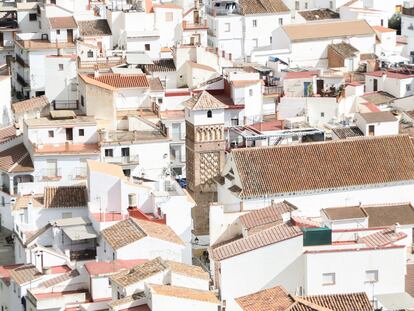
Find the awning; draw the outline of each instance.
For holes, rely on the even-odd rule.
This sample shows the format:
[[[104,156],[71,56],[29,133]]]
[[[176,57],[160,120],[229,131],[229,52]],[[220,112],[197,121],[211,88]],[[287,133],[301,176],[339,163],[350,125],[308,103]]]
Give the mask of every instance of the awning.
[[[401,292],[403,293],[397,293],[378,295],[375,296],[380,308],[381,306],[386,310],[414,310],[414,298],[406,292]]]
[[[63,229],[64,233],[73,241],[92,239],[97,238],[97,234],[91,225],[81,225],[77,226],[72,226],[64,228]]]

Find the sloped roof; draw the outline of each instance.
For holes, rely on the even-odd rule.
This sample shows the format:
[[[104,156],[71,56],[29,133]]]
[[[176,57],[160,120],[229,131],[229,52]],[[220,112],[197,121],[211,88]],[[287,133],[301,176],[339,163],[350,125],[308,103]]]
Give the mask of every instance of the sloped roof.
[[[282,28],[288,36],[292,42],[311,40],[318,40],[326,38],[332,38],[365,35],[375,35],[375,32],[365,20],[337,20],[333,21],[325,21],[302,24],[293,24],[282,26]]]
[[[192,110],[205,110],[224,109],[228,107],[220,101],[209,93],[210,92],[204,91],[196,95],[193,95],[191,98],[184,102],[184,105],[188,108]]]
[[[345,220],[363,218],[367,218],[368,216],[361,207],[357,206],[348,206],[350,207],[346,207],[326,208],[321,210],[324,212],[328,219],[335,220]]]
[[[287,293],[284,288],[280,286],[275,287],[263,290],[244,296],[235,299],[243,311],[262,311],[275,310],[275,311],[288,309],[295,301],[292,296]]]
[[[334,311],[368,311],[372,310],[372,306],[370,300],[365,292],[358,293],[337,294],[323,295],[307,296],[301,297],[305,300],[313,303],[330,309]]]
[[[401,225],[409,225],[414,224],[414,209],[410,203],[402,203],[400,204],[394,204],[390,205],[384,204],[385,205],[367,206],[362,207],[366,214],[369,216],[368,221],[368,227],[382,227],[395,225],[397,222]]]
[[[286,13],[290,11],[288,7],[287,7],[282,0],[240,0],[239,2],[241,9],[241,15],[255,14],[259,14],[280,13]]]
[[[49,101],[47,97],[43,95],[44,96],[34,97],[23,101],[17,102],[12,104],[12,110],[13,110],[15,114],[19,114],[30,111],[36,109],[41,109],[45,107],[49,104]]]
[[[211,303],[218,304],[220,303],[214,292],[188,288],[175,286],[150,284],[150,288],[154,291],[154,293],[159,295],[168,296],[184,299],[194,300],[206,302]]]
[[[394,227],[390,227],[381,231],[359,238],[358,242],[366,244],[369,247],[384,247],[389,246],[389,245],[406,237],[407,236],[406,234],[402,232],[398,232]]]
[[[234,149],[230,152],[240,178],[242,191],[239,195],[243,197],[259,197],[284,193],[290,193],[357,186],[374,185],[398,182],[414,182],[414,146],[408,135],[397,135],[395,136],[368,137],[327,142],[302,144],[296,145]]]
[[[52,29],[74,29],[78,27],[76,22],[73,16],[63,16],[61,17],[53,17],[49,18],[49,23]]]
[[[145,74],[133,74],[129,75],[116,73],[105,73],[107,74],[102,74],[96,77],[92,74],[87,75],[85,74],[79,74],[80,78],[87,83],[90,84],[113,91],[117,89],[130,88],[149,88],[149,82]]]
[[[153,64],[148,64],[144,65],[145,72],[149,73],[156,72],[171,72],[176,71],[176,69],[174,61],[171,57],[170,59],[165,59],[155,60],[154,59]]]
[[[355,57],[356,54],[360,51],[350,44],[345,42],[340,42],[342,43],[330,44],[328,47],[335,51],[338,54],[344,58],[348,58]]]
[[[44,208],[82,208],[87,207],[87,201],[88,203],[87,195],[87,191],[86,186],[82,185],[83,186],[67,186],[49,187],[45,187],[44,196]]]
[[[172,229],[166,225],[133,218],[129,218],[119,222],[110,227],[103,230],[102,235],[110,246],[115,250],[121,248],[148,236],[176,244],[183,245],[182,241]]]
[[[33,172],[34,170],[33,163],[31,159],[30,155],[27,150],[23,143],[12,147],[0,152],[0,169],[6,172],[11,172],[15,173],[20,172]]]
[[[282,223],[284,224],[279,224],[239,239],[235,240],[216,246],[212,245],[212,254],[214,259],[219,261],[228,258],[251,251],[292,238],[302,235],[300,228],[289,223]]]
[[[41,277],[43,275],[37,269],[34,265],[28,264],[29,265],[24,265],[16,268],[10,271],[10,276],[17,284],[21,285],[34,280]]]
[[[388,122],[396,122],[399,120],[389,111],[379,111],[379,112],[359,113],[360,116],[368,123]]]
[[[112,33],[107,20],[105,19],[96,19],[94,20],[90,20],[78,21],[79,31],[80,35],[83,36],[108,36],[112,35]]]
[[[0,129],[0,143],[2,143],[10,140],[15,138],[16,136],[16,129],[14,125],[12,125]]]

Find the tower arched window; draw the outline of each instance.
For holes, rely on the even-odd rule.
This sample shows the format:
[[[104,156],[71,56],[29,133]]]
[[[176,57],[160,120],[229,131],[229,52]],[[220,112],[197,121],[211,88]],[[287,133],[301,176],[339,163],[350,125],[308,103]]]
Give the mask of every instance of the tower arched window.
[[[212,110],[208,110],[207,113],[207,118],[212,118]]]

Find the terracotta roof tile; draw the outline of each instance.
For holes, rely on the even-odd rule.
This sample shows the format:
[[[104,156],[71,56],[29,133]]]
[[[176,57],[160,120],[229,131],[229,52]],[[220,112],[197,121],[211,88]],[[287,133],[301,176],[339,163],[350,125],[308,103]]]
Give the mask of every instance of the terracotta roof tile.
[[[380,111],[378,112],[374,112],[362,113],[358,114],[368,123],[388,122],[396,122],[399,120],[389,111]]]
[[[271,13],[285,13],[290,11],[288,7],[284,3],[282,0],[240,0],[241,13],[244,15],[252,14]]]
[[[275,224],[283,222],[282,214],[291,212],[298,209],[293,205],[286,201],[278,203],[273,203],[271,206],[249,212],[239,217],[239,219],[244,228],[248,230],[252,228],[262,226],[271,223]]]
[[[106,88],[110,90],[113,90],[125,88],[149,88],[149,82],[145,74],[133,74],[129,75],[113,73],[109,73],[107,74],[103,74],[97,77],[93,75],[85,75],[81,74],[80,77],[87,83],[95,85],[99,87]]]
[[[239,175],[242,189],[240,197],[258,197],[277,194],[340,188],[354,186],[374,185],[405,181],[414,182],[414,147],[409,136],[402,135],[398,136],[391,136],[351,139],[328,142],[282,146],[234,149],[230,152]]]
[[[86,186],[60,186],[58,187],[45,187],[44,196],[44,208],[83,208],[87,207],[87,191]]]
[[[22,101],[18,102],[12,104],[12,110],[13,110],[15,114],[21,114],[25,112],[28,112],[35,109],[40,109],[40,110],[47,106],[48,106],[49,102],[48,98],[45,96],[38,96],[40,97],[36,97]]]
[[[116,250],[148,236],[173,243],[182,245],[183,244],[182,240],[178,237],[172,229],[166,225],[132,218],[128,218],[128,219],[121,221],[114,225],[102,231],[102,235],[110,246],[115,250]]]
[[[40,273],[34,265],[28,264],[29,265],[24,265],[20,267],[14,269],[10,271],[10,278],[14,280],[17,284],[21,285],[39,278],[42,277],[42,273]]]
[[[16,129],[14,125],[6,127],[0,129],[0,143],[6,142],[15,138],[16,138]]]
[[[363,35],[375,35],[375,32],[365,20],[342,20],[336,21],[325,21],[302,24],[293,24],[281,26],[292,42],[308,40],[319,40],[324,38],[343,37]]]
[[[305,20],[310,21],[318,20],[331,19],[339,19],[340,17],[339,13],[333,11],[329,9],[314,9],[316,10],[312,10],[300,11],[298,12]]]
[[[52,29],[75,29],[78,27],[76,22],[73,16],[63,16],[61,17],[53,17],[49,18],[49,22]]]
[[[328,45],[328,48],[330,48],[336,52],[338,54],[344,58],[356,57],[354,56],[358,53],[359,53],[358,49],[357,49],[350,44],[345,42],[341,42],[341,43],[332,44]]]
[[[277,286],[272,288],[267,289],[244,296],[235,299],[236,301],[243,311],[265,311],[272,310],[277,311],[281,310],[283,311],[290,307],[295,301],[291,295],[286,292],[284,288],[280,286]]]
[[[33,172],[34,170],[33,163],[29,154],[24,144],[20,144],[0,152],[0,169],[6,172]]]
[[[279,224],[256,233],[233,241],[216,246],[213,245],[211,249],[213,258],[218,261],[244,253],[266,246],[273,244],[302,235],[300,228],[289,223]]]
[[[112,35],[112,33],[107,20],[105,19],[96,19],[94,20],[90,20],[78,21],[79,31],[80,35],[83,36],[108,36]]]
[[[228,107],[208,92],[204,91],[196,95],[193,95],[191,98],[184,102],[184,105],[188,108],[192,110],[203,110],[224,109]]]
[[[144,264],[148,260],[136,259],[126,260],[122,260],[118,259],[110,262],[99,262],[93,261],[85,263],[85,268],[90,276],[97,276],[113,274],[123,270],[127,270],[139,265]]]
[[[213,292],[209,291],[200,290],[181,287],[165,285],[159,285],[151,284],[150,287],[154,293],[159,295],[168,296],[184,299],[194,300],[207,302],[217,304],[219,304],[219,300]]]
[[[410,203],[403,203],[399,204],[388,204],[373,206],[364,206],[362,207],[365,212],[369,217],[368,220],[368,227],[382,227],[395,225],[397,222],[401,225],[409,225],[414,224],[414,209]]]
[[[385,75],[389,78],[398,79],[406,79],[413,78],[414,76],[413,74],[409,74],[401,72],[385,71],[372,71],[374,72],[369,72],[364,75],[376,77],[381,77],[384,75]]]
[[[31,196],[21,196],[17,197],[15,203],[13,207],[13,211],[14,210],[26,209],[29,202],[32,202],[34,208],[39,208],[43,207],[43,196],[35,196],[29,195]]]
[[[388,246],[393,243],[405,238],[407,236],[405,233],[401,232],[396,232],[395,228],[391,227],[383,230],[363,237],[358,240],[358,243],[363,243],[367,245],[369,247],[384,247]]]
[[[79,276],[80,275],[79,271],[75,269],[63,274],[53,278],[49,279],[46,281],[41,283],[40,286],[47,288],[59,284],[63,282],[68,281]]]
[[[361,207],[357,206],[349,206],[351,207],[346,207],[328,208],[322,209],[322,210],[327,217],[328,219],[335,220],[346,220],[358,218],[367,218],[368,216]]]
[[[150,90],[156,92],[160,92],[164,91],[164,88],[161,81],[159,77],[155,77],[157,78],[149,78],[149,82]]]
[[[176,71],[174,60],[172,58],[170,59],[166,59],[154,60],[152,64],[143,65],[146,73],[159,72],[171,72]]]
[[[339,139],[344,139],[353,137],[357,137],[364,136],[363,132],[356,126],[351,126],[349,127],[341,127],[333,128],[332,130]]]
[[[360,293],[337,294],[327,295],[305,296],[304,295],[303,299],[310,302],[330,309],[333,311],[368,311],[372,310],[372,306],[368,297],[366,293]]]
[[[174,261],[166,261],[167,265],[171,272],[183,275],[194,278],[208,280],[209,276],[208,272],[204,271],[201,267],[182,263]]]

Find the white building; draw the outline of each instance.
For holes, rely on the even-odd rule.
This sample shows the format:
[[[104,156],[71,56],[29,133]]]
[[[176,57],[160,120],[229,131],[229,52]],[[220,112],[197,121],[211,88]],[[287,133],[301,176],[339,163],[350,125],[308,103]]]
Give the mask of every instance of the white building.
[[[414,75],[403,71],[376,71],[372,72],[366,73],[365,78],[365,90],[367,93],[379,91],[387,92],[397,98],[406,97],[414,94]]]

